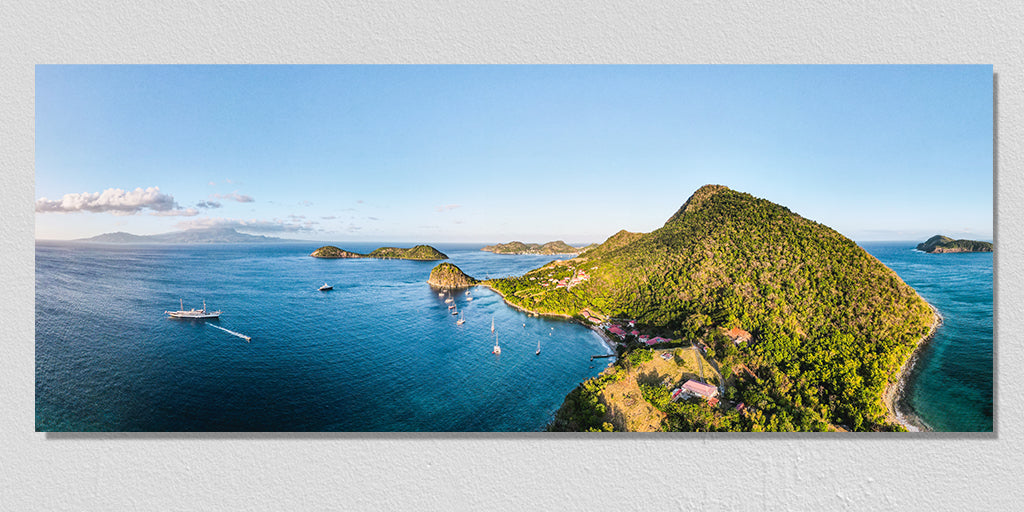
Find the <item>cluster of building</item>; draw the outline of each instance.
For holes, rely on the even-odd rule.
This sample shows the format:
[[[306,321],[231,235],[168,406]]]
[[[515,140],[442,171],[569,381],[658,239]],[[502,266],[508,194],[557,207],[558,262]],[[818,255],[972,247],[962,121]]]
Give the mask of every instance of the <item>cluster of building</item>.
[[[635,322],[630,321],[626,326],[611,323],[602,325],[603,328],[620,339],[624,339],[627,335],[631,335],[637,338],[637,340],[649,346],[661,343],[668,343],[673,340],[662,337],[653,337],[645,334],[641,334],[640,330],[635,329]],[[626,331],[627,328],[631,330]]]
[[[549,276],[545,281],[544,277],[541,277],[540,285],[544,287],[553,286],[556,288],[564,288],[569,289],[589,279],[589,276],[586,271],[582,269],[576,270],[574,266],[570,265],[569,264],[568,269],[573,271],[573,275],[559,280]],[[530,280],[537,281],[537,277],[530,277]]]
[[[569,278],[564,278],[557,283],[556,287],[563,287],[567,289],[567,290],[589,279],[589,275],[587,274],[585,270],[580,269],[580,270],[574,272],[573,276]]]

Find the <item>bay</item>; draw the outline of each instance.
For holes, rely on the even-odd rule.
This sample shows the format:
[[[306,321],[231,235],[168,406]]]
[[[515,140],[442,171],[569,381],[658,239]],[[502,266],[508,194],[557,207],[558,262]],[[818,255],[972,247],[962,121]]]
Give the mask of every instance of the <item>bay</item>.
[[[329,260],[309,257],[319,243],[195,245],[114,245],[39,241],[36,245],[36,430],[44,431],[542,431],[569,391],[582,381],[599,373],[610,360],[591,361],[589,356],[611,352],[598,335],[581,325],[556,319],[532,317],[507,306],[498,294],[479,287],[452,295],[467,322],[459,327],[444,301],[425,281],[436,262],[367,259]],[[497,255],[480,251],[481,245],[436,244],[462,270],[475,277],[517,275],[561,256]],[[177,310],[181,299],[185,306],[224,311],[217,321],[169,319],[164,310]],[[410,244],[344,244],[343,248],[364,253],[378,246]],[[491,355],[495,339],[489,328],[493,319],[503,353]],[[250,343],[208,324],[251,336]],[[333,284],[334,291],[317,291],[323,282]]]

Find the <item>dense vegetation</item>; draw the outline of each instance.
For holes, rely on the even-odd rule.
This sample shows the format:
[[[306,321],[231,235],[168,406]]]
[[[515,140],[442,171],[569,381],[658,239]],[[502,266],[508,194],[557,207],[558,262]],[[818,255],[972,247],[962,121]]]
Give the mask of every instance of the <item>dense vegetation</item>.
[[[317,249],[311,254],[312,257],[325,258],[358,258],[365,257],[365,255],[344,250],[337,247],[328,245],[329,246],[324,246]]]
[[[935,235],[925,242],[918,244],[916,248],[921,251],[932,253],[948,253],[971,252],[992,252],[993,248],[992,243],[981,241],[967,240],[961,239],[957,240],[941,235]]]
[[[855,244],[832,229],[796,215],[784,207],[724,187],[707,185],[696,192],[663,227],[648,234],[621,232],[571,261],[555,262],[519,277],[491,282],[511,303],[537,311],[575,315],[585,308],[605,317],[634,318],[646,333],[705,342],[728,382],[725,399],[748,406],[742,421],[707,419],[718,428],[752,430],[822,430],[837,424],[853,430],[884,430],[899,428],[887,421],[881,395],[921,338],[928,332],[936,317],[926,302],[894,273]],[[738,327],[753,333],[756,341],[737,345],[722,335],[722,329]],[[573,287],[544,286],[552,280],[581,271],[588,272],[589,279]],[[696,418],[685,415],[667,423],[674,428],[692,428]],[[745,371],[734,372],[741,364]]]
[[[492,252],[499,254],[537,254],[544,255],[567,254],[578,254],[581,250],[571,246],[560,240],[543,244],[533,243],[524,243],[519,241],[515,241],[504,244],[498,244],[491,246],[486,246],[480,250]]]
[[[367,255],[368,257],[390,259],[431,260],[439,260],[448,259],[447,255],[428,245],[418,245],[411,248],[406,248],[384,247],[376,249]]]
[[[371,258],[394,259],[425,260],[442,260],[448,258],[445,254],[430,246],[426,245],[418,245],[412,248],[404,248],[384,247],[376,249],[368,254],[362,254],[344,250],[334,246],[324,246],[319,248],[310,255],[314,257],[327,258]]]
[[[477,280],[467,275],[459,269],[456,265],[449,263],[442,263],[433,268],[428,279],[428,283],[432,286],[444,288],[463,288],[477,284]]]

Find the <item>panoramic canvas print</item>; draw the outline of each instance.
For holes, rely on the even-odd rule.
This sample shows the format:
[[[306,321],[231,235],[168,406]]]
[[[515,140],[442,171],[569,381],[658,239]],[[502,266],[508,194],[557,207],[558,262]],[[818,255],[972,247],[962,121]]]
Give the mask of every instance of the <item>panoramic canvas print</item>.
[[[36,67],[35,418],[38,432],[344,431],[379,432],[641,431],[848,432],[993,431],[993,73],[988,66],[40,66]]]

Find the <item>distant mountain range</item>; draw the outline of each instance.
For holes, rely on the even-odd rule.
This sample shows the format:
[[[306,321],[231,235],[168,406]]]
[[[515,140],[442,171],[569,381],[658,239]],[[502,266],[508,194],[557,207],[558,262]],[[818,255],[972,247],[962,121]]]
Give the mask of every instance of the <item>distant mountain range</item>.
[[[284,242],[293,241],[286,239],[240,233],[233,228],[197,228],[182,231],[151,235],[136,235],[124,232],[107,233],[74,241],[120,244],[194,244]]]

